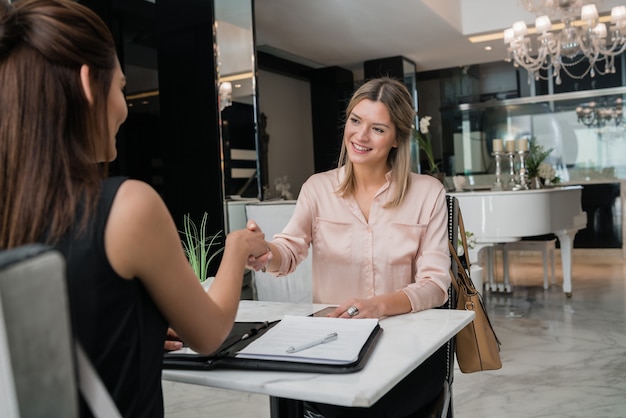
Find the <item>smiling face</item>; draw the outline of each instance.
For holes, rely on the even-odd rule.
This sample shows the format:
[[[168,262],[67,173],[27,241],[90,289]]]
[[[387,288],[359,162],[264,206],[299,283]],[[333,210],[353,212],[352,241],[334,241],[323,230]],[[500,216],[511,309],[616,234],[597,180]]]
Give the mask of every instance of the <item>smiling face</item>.
[[[397,147],[396,130],[386,106],[382,102],[363,99],[353,107],[344,129],[344,141],[350,161],[356,165],[363,165],[373,168],[387,169],[387,159],[392,148]]]

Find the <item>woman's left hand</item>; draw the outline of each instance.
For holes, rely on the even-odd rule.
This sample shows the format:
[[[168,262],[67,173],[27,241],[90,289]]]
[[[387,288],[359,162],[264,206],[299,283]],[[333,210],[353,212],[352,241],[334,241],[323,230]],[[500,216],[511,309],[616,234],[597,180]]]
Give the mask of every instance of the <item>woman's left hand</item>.
[[[375,296],[365,299],[359,299],[353,298],[340,305],[330,316],[344,318],[379,318],[411,312],[411,305],[407,295],[403,292],[399,291]]]
[[[336,308],[335,311],[330,314],[331,317],[344,318],[378,318],[382,316],[377,302],[373,299],[352,299],[343,303]]]
[[[164,345],[164,351],[172,351],[181,349],[184,345],[176,333],[172,328],[168,328],[167,333],[166,339]]]

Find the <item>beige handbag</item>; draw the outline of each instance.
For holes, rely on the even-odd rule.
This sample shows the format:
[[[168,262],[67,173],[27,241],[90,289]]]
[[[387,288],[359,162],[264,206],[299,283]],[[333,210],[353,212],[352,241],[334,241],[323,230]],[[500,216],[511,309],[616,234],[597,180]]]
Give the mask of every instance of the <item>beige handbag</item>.
[[[450,271],[451,279],[457,295],[457,309],[475,311],[475,319],[456,335],[456,353],[459,366],[463,373],[500,369],[502,365],[500,355],[500,343],[491,324],[483,303],[482,297],[475,287],[470,276],[469,254],[462,216],[459,209],[458,216],[459,234],[461,238],[464,252],[463,256],[465,263],[463,263],[457,253],[455,245],[449,242],[450,252],[457,266],[456,276],[452,268]]]

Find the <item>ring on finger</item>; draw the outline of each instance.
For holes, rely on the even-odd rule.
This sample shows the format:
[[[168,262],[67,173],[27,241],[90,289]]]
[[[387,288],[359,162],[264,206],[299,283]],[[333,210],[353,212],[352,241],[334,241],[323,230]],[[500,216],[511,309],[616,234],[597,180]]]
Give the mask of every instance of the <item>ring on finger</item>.
[[[358,315],[359,311],[357,307],[353,305],[352,305],[346,311],[349,316],[352,317],[356,315]]]

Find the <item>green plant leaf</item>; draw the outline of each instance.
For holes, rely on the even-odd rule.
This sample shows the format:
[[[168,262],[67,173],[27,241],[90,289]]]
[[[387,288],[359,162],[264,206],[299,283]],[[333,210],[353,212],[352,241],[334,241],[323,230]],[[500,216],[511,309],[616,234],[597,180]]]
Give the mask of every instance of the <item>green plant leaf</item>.
[[[208,214],[205,212],[202,218],[199,229],[191,219],[189,214],[185,214],[183,220],[183,225],[184,231],[181,232],[185,238],[182,241],[184,251],[193,270],[196,275],[201,282],[206,280],[210,263],[216,256],[222,252],[224,248],[221,245],[220,239],[222,231],[220,231],[216,234],[212,235],[207,235],[206,228],[207,224]]]
[[[529,152],[526,161],[526,167],[529,178],[537,176],[538,167],[553,150],[552,148],[545,150],[542,145],[537,145],[536,138],[532,137],[529,142]]]

